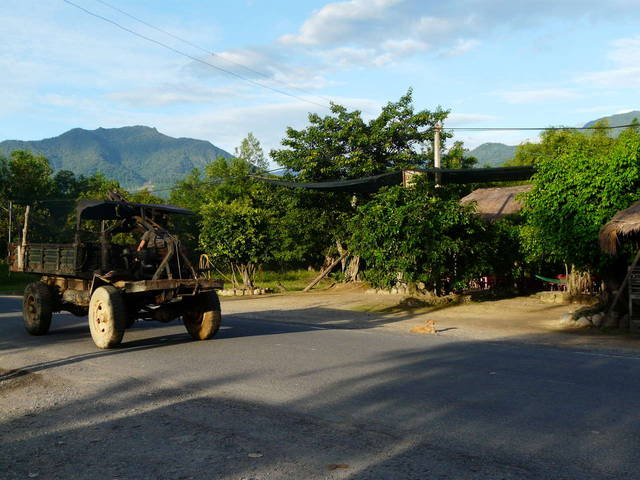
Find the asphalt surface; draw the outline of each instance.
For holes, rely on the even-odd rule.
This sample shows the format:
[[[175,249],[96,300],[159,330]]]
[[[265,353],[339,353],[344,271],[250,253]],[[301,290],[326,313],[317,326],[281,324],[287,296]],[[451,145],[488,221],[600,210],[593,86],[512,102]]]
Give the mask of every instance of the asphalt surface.
[[[317,327],[295,323],[295,318],[260,320],[258,301],[253,315],[233,313],[233,302],[223,302],[223,327],[214,340],[193,343],[180,323],[138,323],[126,333],[121,348],[102,352],[93,346],[85,319],[56,314],[50,334],[31,338],[22,328],[19,297],[0,297],[0,479],[29,478],[287,479],[328,478],[396,479],[640,479],[640,355],[607,353],[520,343],[517,338],[492,342],[417,335],[382,329],[348,329]],[[337,317],[345,313],[337,310],[325,313]]]

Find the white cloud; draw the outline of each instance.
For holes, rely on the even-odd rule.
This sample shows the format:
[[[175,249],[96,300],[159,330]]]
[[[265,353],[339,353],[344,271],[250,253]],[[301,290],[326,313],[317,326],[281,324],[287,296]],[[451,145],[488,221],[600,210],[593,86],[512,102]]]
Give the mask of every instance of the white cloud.
[[[615,68],[599,71],[586,73],[576,78],[579,83],[594,85],[600,87],[623,88],[635,88],[640,86],[640,34],[632,37],[618,39],[610,43],[611,49],[608,57],[615,64]]]
[[[578,108],[573,111],[579,113],[603,113],[610,114],[611,112],[622,113],[626,112],[615,112],[621,108],[619,105],[603,105],[599,106],[595,106]]]
[[[455,30],[455,26],[453,22],[444,18],[440,18],[423,16],[418,21],[414,27],[417,32],[424,36],[446,35]]]
[[[199,79],[219,79],[240,78],[247,79],[255,85],[264,85],[271,88],[301,90],[319,90],[333,84],[326,77],[326,68],[316,65],[304,65],[299,61],[294,63],[288,58],[283,58],[280,50],[271,46],[237,49],[220,52],[201,59],[206,63],[192,61],[185,67],[185,71]],[[213,66],[221,67],[232,74],[225,73]]]
[[[580,83],[589,84],[592,86],[618,88],[633,88],[640,87],[640,67],[631,67],[625,68],[588,73],[581,76],[577,79]]]
[[[462,55],[468,52],[479,45],[480,45],[480,41],[473,39],[466,40],[458,39],[454,45],[450,48],[445,49],[442,54],[446,56],[455,56]]]
[[[608,57],[617,64],[621,66],[625,66],[632,67],[640,65],[640,34],[633,37],[617,39],[611,43],[612,49]]]
[[[326,5],[312,14],[301,26],[298,34],[290,34],[280,37],[280,42],[286,45],[327,45],[341,43],[350,40],[355,30],[359,27],[366,27],[363,23],[383,20],[388,10],[403,0],[348,0],[350,1],[333,2]]]
[[[279,41],[283,47],[293,48],[298,47],[299,51],[314,52],[315,56],[322,57],[321,52],[349,49],[367,54],[361,55],[358,64],[381,66],[429,49],[443,56],[463,55],[479,45],[482,39],[505,29],[522,30],[553,20],[564,20],[573,23],[585,17],[595,23],[604,19],[623,19],[634,10],[633,2],[622,0],[611,2],[602,2],[598,0],[532,0],[528,2],[505,2],[501,0],[452,0],[448,2],[437,2],[421,0],[350,0],[332,2],[311,13],[295,32],[280,36]],[[353,64],[345,55],[339,65],[348,66]],[[403,44],[408,48],[393,48]],[[326,58],[334,58],[330,53],[326,53]]]
[[[357,66],[381,66],[391,61],[391,56],[387,54],[381,54],[374,49],[369,48],[340,47],[319,52],[319,55],[324,58],[326,62],[336,66],[346,67]]]
[[[497,95],[503,98],[507,103],[518,104],[535,103],[558,100],[573,100],[581,97],[582,96],[573,89],[561,88],[545,88],[543,89],[519,90],[496,92]]]
[[[110,99],[126,103],[133,106],[156,107],[171,105],[190,103],[202,104],[207,103],[217,103],[230,98],[246,98],[250,96],[243,87],[214,88],[196,84],[169,84],[157,86],[139,88],[111,93],[105,96]]]
[[[405,55],[409,55],[414,53],[428,50],[431,46],[426,42],[409,38],[404,39],[395,40],[393,39],[387,40],[381,44],[382,49],[396,54]]]

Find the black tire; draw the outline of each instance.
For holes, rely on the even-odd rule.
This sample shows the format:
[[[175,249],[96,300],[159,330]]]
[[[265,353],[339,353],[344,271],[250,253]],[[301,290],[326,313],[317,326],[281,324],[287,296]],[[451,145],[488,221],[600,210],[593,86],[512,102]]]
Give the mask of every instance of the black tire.
[[[23,320],[25,328],[30,335],[43,335],[47,333],[50,327],[54,304],[54,297],[51,288],[43,282],[34,282],[26,286],[23,298]]]
[[[204,293],[197,296],[194,299],[186,301],[185,310],[182,315],[184,325],[189,334],[196,340],[205,340],[213,337],[218,332],[221,322],[221,311],[219,299],[215,291]]]
[[[103,349],[113,348],[121,343],[125,330],[127,319],[125,304],[122,295],[119,290],[112,286],[101,286],[94,291],[91,297],[88,316],[92,339],[97,347]]]

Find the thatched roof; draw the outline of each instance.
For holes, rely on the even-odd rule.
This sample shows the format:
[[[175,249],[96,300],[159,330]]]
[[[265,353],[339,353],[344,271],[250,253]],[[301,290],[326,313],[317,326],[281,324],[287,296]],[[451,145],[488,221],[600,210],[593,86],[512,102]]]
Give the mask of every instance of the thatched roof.
[[[532,185],[522,185],[518,186],[494,188],[485,188],[477,189],[461,199],[461,204],[467,204],[475,201],[477,211],[484,220],[489,222],[493,222],[509,214],[518,213],[522,208],[521,202],[517,199],[517,195],[524,192],[530,192]]]
[[[613,255],[617,253],[618,246],[623,237],[640,233],[640,201],[634,203],[626,209],[616,213],[610,221],[601,228],[599,235],[599,242],[602,249],[607,253]]]

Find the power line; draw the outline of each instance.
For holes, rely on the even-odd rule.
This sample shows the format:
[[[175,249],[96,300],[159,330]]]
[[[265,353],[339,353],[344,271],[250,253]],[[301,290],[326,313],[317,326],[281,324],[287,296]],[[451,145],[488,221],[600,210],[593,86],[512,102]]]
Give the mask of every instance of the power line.
[[[135,192],[130,193],[136,193],[145,191],[150,194],[155,193],[169,191],[176,189],[176,185],[164,188],[148,190],[144,189],[140,189]],[[225,179],[219,178],[214,180],[200,182],[197,186],[208,185],[217,185],[223,183]],[[281,167],[273,169],[264,171],[258,173],[265,174],[287,169],[287,167]],[[235,176],[228,177],[234,179],[250,178],[256,175],[254,174],[246,174],[245,175]]]
[[[248,71],[289,88],[304,93],[309,94],[330,102],[331,99],[302,88],[287,84],[274,78],[270,75],[233,60],[223,57],[208,49],[154,25],[115,6],[103,0],[94,0],[146,26],[205,53],[226,62],[242,68]]]
[[[537,131],[550,130],[554,131],[559,130],[608,130],[635,127],[640,127],[640,124],[626,124],[628,125],[610,126],[577,127],[444,127],[443,130],[462,131]]]
[[[126,27],[115,21],[87,9],[69,0],[62,0],[66,3],[86,13],[87,14],[111,24],[133,35],[160,46],[192,60],[210,67],[237,78],[253,85],[270,90],[276,93],[324,108],[330,109],[329,105],[321,104],[316,102],[282,90],[262,84],[230,70],[221,67],[170,46],[160,41],[142,34]]]

